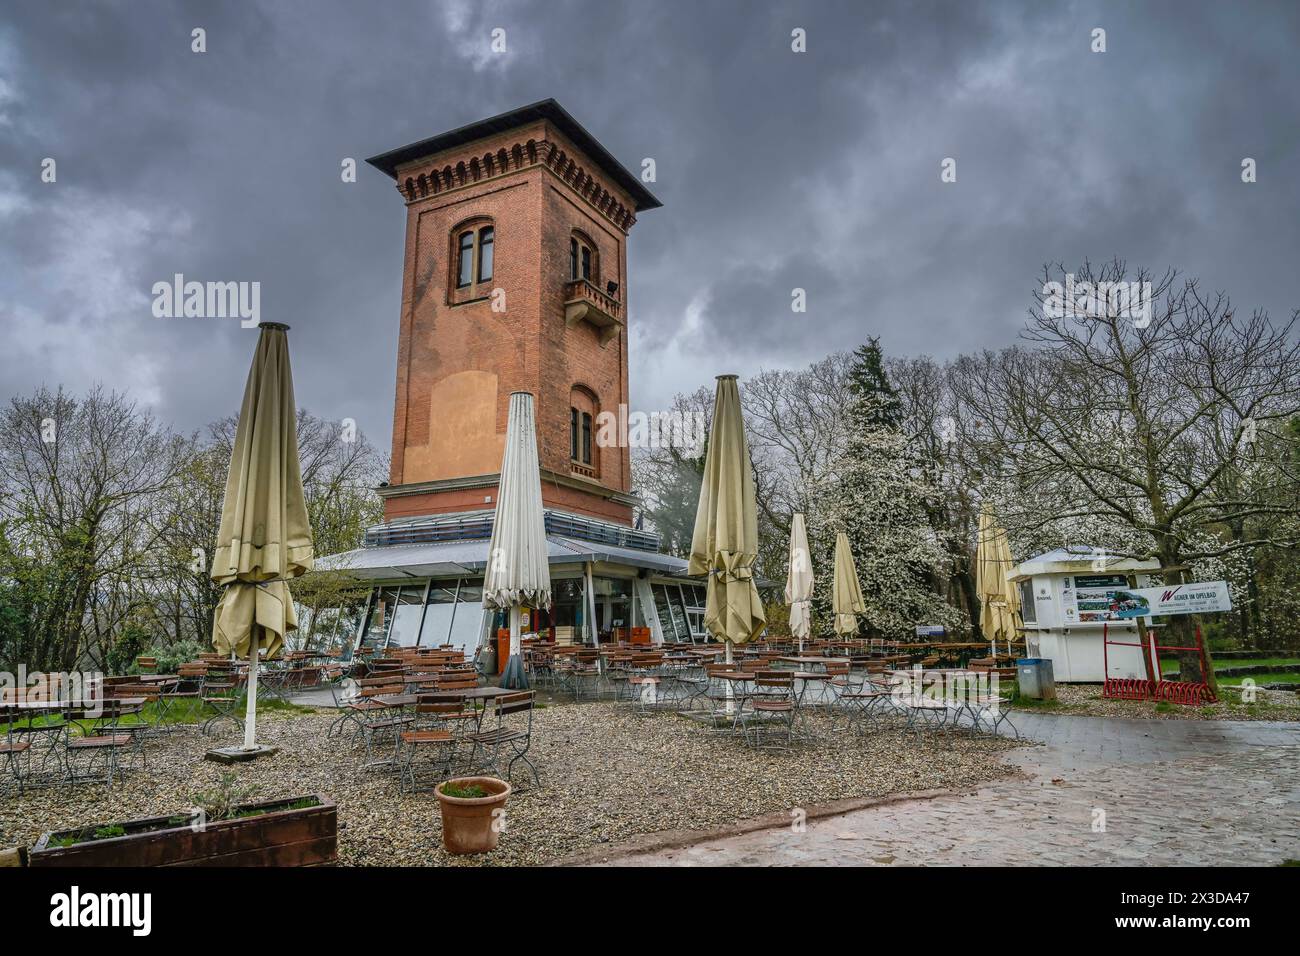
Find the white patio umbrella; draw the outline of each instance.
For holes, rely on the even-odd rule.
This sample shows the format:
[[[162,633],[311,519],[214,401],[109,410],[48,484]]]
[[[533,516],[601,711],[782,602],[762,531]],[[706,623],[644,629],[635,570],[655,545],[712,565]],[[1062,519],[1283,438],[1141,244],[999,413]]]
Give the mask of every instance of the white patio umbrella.
[[[510,611],[510,641],[509,658],[500,682],[503,687],[524,688],[528,686],[521,655],[520,634],[521,607],[549,609],[552,600],[532,394],[522,391],[511,393],[505,446],[484,583],[483,607]]]
[[[792,635],[797,639],[800,655],[803,650],[803,643],[811,635],[811,602],[814,586],[804,515],[795,512],[792,517],[789,553],[789,567],[784,599],[789,606],[789,625]]]

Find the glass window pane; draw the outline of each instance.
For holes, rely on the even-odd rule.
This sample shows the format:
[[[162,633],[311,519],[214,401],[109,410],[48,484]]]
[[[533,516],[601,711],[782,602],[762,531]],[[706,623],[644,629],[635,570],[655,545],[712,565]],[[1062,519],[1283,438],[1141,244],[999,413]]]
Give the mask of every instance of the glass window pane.
[[[578,243],[576,239],[571,239],[570,253],[571,265],[571,279],[575,281],[578,277]]]
[[[657,584],[652,586],[656,610],[665,639],[669,641],[689,641],[689,630],[686,622],[670,596],[677,593],[677,587]]]
[[[571,459],[577,460],[579,452],[578,433],[578,418],[579,414],[577,408],[571,408],[571,419],[570,424],[571,436]]]
[[[389,632],[387,647],[410,647],[415,645],[418,640],[422,613],[422,601],[425,584],[403,585],[393,613],[393,620]]]
[[[361,617],[365,610],[368,592],[363,592],[359,595],[343,595],[339,604],[320,608],[315,612],[309,607],[298,604],[298,630],[290,633],[288,640],[293,648],[315,650],[336,654],[351,650],[357,638]]]
[[[477,646],[482,627],[483,614],[482,599],[482,586],[461,583],[459,599],[455,605],[455,613],[448,642],[463,650],[467,659],[471,658]]]
[[[393,607],[397,596],[397,588],[385,587],[377,590],[360,647],[383,647],[386,640],[388,628],[391,624]]]
[[[674,585],[669,585],[666,589],[668,599],[672,612],[674,632],[678,641],[690,641],[692,632],[682,597],[681,587]]]
[[[593,588],[596,599],[597,617],[602,633],[617,627],[628,627],[630,615],[632,580],[624,578],[593,577]]]
[[[592,418],[590,414],[584,412],[582,415],[582,456],[581,461],[585,464],[590,465],[592,460],[591,440]]]
[[[584,246],[581,251],[582,265],[582,278],[589,280],[591,276],[591,253],[590,249]]]
[[[460,236],[459,245],[458,279],[457,283],[458,287],[471,285],[473,264],[473,232],[465,232]]]
[[[559,627],[579,627],[582,619],[583,581],[577,578],[564,578],[552,580],[553,602],[551,614],[553,625]]]
[[[1018,583],[1021,605],[1021,618],[1024,623],[1036,623],[1036,610],[1033,591],[1032,579],[1024,579]]]
[[[455,594],[454,584],[450,586],[431,586],[419,642],[420,647],[436,647],[446,643],[453,615],[453,605]]]
[[[478,282],[491,280],[493,273],[494,241],[494,227],[485,227],[479,233],[479,265]]]

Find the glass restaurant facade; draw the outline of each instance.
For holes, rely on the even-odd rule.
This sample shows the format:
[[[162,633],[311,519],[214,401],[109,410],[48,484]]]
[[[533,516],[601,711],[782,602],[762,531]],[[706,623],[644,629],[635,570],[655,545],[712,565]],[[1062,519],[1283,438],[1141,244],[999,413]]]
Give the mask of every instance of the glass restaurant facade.
[[[507,626],[504,613],[482,608],[482,584],[494,515],[492,510],[396,520],[368,529],[363,548],[318,560],[317,568],[340,571],[359,584],[353,606],[322,611],[314,623],[307,614],[302,636],[341,649],[454,645],[470,655],[498,628]],[[625,640],[653,644],[704,641],[704,589],[702,580],[686,576],[685,560],[660,553],[658,535],[583,516],[549,509],[545,513],[553,597],[550,610],[530,612],[524,630],[560,645]]]

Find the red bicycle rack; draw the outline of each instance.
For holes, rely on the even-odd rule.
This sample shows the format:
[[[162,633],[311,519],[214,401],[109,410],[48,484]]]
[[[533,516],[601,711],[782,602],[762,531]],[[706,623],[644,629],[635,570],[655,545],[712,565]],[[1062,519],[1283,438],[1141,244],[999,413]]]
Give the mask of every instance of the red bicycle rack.
[[[1179,681],[1158,679],[1154,681],[1143,678],[1113,678],[1109,676],[1108,661],[1108,646],[1144,647],[1142,643],[1111,641],[1108,636],[1108,624],[1103,624],[1103,662],[1104,672],[1103,697],[1115,699],[1138,700],[1156,700],[1193,706],[1217,702],[1217,698],[1206,681],[1197,682]],[[1154,672],[1161,676],[1160,651],[1196,651],[1200,654],[1202,676],[1208,672],[1208,668],[1201,631],[1199,624],[1196,628],[1197,645],[1193,647],[1151,644]]]

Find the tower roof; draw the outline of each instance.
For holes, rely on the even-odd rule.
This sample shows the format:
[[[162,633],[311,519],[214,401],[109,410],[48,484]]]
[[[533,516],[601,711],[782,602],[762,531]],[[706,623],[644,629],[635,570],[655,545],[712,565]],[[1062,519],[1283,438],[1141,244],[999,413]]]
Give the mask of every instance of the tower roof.
[[[629,171],[555,100],[549,98],[368,158],[366,162],[395,179],[398,165],[485,138],[531,122],[545,120],[552,123],[633,198],[636,212],[660,207],[662,203]]]

